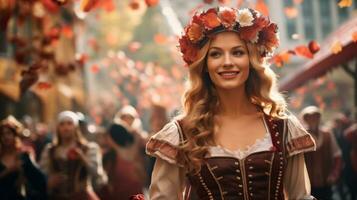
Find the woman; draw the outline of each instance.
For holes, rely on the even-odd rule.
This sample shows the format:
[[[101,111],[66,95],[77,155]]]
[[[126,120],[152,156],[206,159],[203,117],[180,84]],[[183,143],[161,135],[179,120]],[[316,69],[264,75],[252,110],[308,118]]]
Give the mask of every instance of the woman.
[[[147,144],[147,153],[157,157],[152,176],[152,180],[150,188],[150,199],[181,199],[195,196],[200,199],[311,199],[309,180],[304,161],[303,152],[314,150],[315,144],[312,138],[305,130],[294,116],[288,114],[285,101],[276,86],[276,76],[267,63],[267,58],[278,45],[277,26],[255,10],[249,9],[236,10],[231,8],[219,7],[196,15],[185,29],[185,33],[180,39],[180,48],[189,70],[189,84],[183,99],[184,111],[182,116],[168,124],[160,131],[151,138]]]
[[[103,157],[104,168],[108,175],[108,185],[102,189],[99,194],[102,200],[106,200],[127,199],[133,195],[142,192],[144,186],[145,176],[146,175],[143,167],[143,163],[136,144],[137,142],[135,137],[131,129],[127,126],[122,125],[118,124],[112,124],[108,130],[109,134],[108,139],[108,145],[110,149]]]
[[[44,175],[34,163],[29,154],[21,149],[22,145],[21,146],[20,136],[22,129],[22,124],[10,115],[8,118],[0,122],[0,198],[4,200],[10,200],[14,199],[18,200],[27,199],[39,199],[37,200],[47,199],[46,194],[46,179]]]
[[[50,199],[72,200],[76,199],[91,200],[99,199],[93,191],[91,179],[98,185],[102,184],[106,182],[106,177],[102,166],[100,150],[97,144],[87,142],[81,134],[78,127],[78,117],[74,112],[68,111],[64,111],[59,114],[56,135],[53,143],[47,146],[42,154],[42,157],[40,163],[41,167],[48,176],[48,184]]]

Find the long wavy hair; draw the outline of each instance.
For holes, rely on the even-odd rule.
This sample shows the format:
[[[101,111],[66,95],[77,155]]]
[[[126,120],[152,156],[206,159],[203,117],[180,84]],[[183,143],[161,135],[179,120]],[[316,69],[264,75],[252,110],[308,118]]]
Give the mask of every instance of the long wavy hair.
[[[189,172],[199,172],[201,164],[208,151],[208,146],[215,145],[214,138],[214,118],[219,108],[219,101],[217,92],[205,68],[207,67],[207,55],[211,40],[199,51],[198,59],[188,67],[189,71],[189,78],[187,82],[187,87],[183,97],[183,113],[181,117],[182,127],[185,139],[181,147],[180,156],[180,160]],[[285,118],[286,102],[282,95],[278,91],[276,83],[276,74],[270,68],[265,58],[261,57],[255,44],[246,43],[249,55],[250,65],[250,70],[248,78],[245,84],[245,91],[248,98],[252,103],[260,108],[265,113],[275,118]]]

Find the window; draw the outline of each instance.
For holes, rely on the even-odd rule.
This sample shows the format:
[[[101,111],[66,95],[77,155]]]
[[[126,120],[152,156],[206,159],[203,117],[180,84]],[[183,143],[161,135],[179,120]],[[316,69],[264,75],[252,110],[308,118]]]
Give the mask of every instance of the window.
[[[319,0],[320,10],[320,16],[322,31],[322,37],[325,38],[332,30],[332,19],[331,12],[330,1],[323,0]]]
[[[305,39],[306,39],[310,40],[315,38],[315,32],[314,28],[315,24],[315,20],[313,14],[313,5],[311,0],[307,0],[302,3],[302,10],[304,26],[305,35]]]
[[[296,24],[296,18],[291,19],[286,17],[285,16],[286,22],[287,31],[288,39],[290,40],[292,39],[291,36],[296,33],[297,33]],[[282,1],[284,2],[284,7],[290,7],[294,6],[293,1],[291,0]]]

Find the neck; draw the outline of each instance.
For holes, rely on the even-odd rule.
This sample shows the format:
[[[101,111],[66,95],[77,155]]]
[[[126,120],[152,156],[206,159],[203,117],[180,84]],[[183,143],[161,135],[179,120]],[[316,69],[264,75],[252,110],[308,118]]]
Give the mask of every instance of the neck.
[[[244,86],[242,86],[238,88],[233,90],[227,90],[217,89],[218,97],[220,105],[220,108],[219,113],[222,115],[230,117],[238,117],[255,112],[256,111],[256,107],[251,102],[249,98],[247,97]]]
[[[75,144],[75,139],[71,137],[72,138],[62,138],[62,146],[70,146],[74,144]]]

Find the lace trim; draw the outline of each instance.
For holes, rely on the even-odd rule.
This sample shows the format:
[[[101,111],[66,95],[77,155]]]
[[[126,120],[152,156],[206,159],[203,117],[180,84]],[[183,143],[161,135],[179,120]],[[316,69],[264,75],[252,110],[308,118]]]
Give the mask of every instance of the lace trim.
[[[223,156],[231,156],[240,159],[242,159],[250,155],[250,154],[262,151],[267,151],[271,149],[273,145],[272,142],[269,132],[266,132],[266,133],[263,138],[259,138],[251,145],[247,145],[245,149],[230,150],[219,145],[215,146],[210,146],[209,148],[209,152],[211,154],[206,157]]]

